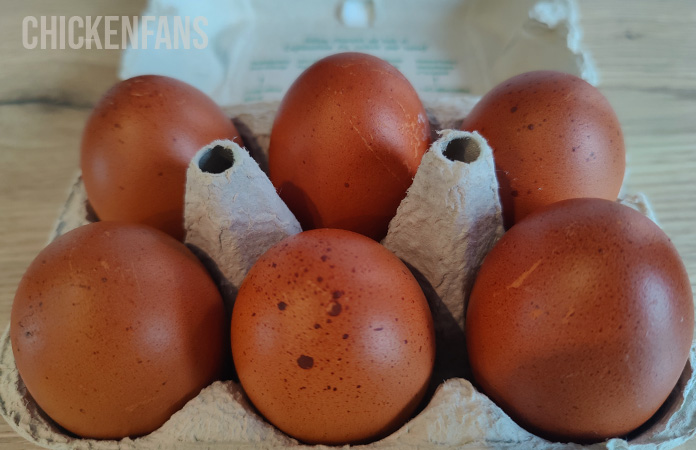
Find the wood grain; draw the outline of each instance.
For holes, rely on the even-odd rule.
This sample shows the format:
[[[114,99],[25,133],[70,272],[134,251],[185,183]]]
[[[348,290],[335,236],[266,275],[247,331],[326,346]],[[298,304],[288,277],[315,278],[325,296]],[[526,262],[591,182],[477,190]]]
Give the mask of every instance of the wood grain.
[[[57,2],[0,0],[0,189],[0,327],[6,327],[15,290],[25,268],[44,245],[78,166],[80,134],[90,108],[104,91],[116,81],[121,54],[115,50],[24,50],[21,39],[21,24],[24,16],[57,15],[138,15],[144,6],[144,0],[68,0]],[[592,52],[601,76],[601,89],[614,106],[622,124],[627,144],[629,175],[626,186],[629,191],[647,194],[666,233],[670,236],[684,260],[695,292],[696,277],[696,0],[677,0],[664,2],[619,0],[581,0],[580,5],[585,47]],[[38,449],[17,435],[4,421],[0,421],[0,449]],[[696,450],[696,442],[690,442],[680,448]]]

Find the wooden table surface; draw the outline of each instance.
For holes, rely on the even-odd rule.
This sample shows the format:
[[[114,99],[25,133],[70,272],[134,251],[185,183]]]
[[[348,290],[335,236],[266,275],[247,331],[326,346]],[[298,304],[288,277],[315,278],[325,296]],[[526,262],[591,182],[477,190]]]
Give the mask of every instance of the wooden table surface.
[[[131,16],[139,14],[144,6],[144,0],[113,1],[109,0],[22,1],[0,0],[0,327],[4,328],[8,322],[15,289],[26,267],[45,244],[78,166],[81,130],[91,107],[105,90],[116,82],[120,50],[25,50],[22,45],[21,30],[23,17],[30,15]],[[601,76],[600,88],[614,106],[624,130],[630,171],[626,186],[629,191],[647,194],[665,231],[673,241],[685,262],[694,290],[696,276],[696,0],[652,1],[612,0],[581,0],[580,5],[585,47],[592,52]],[[36,447],[20,437],[0,419],[0,448],[27,449]],[[681,447],[696,449],[696,442]]]

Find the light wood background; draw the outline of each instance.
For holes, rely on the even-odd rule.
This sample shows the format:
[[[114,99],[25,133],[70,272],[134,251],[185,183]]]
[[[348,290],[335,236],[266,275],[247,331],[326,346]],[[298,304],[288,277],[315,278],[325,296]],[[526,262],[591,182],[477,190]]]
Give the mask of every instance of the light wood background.
[[[97,0],[31,1],[0,0],[0,329],[7,325],[15,289],[26,267],[45,244],[78,166],[81,131],[91,107],[104,91],[116,81],[120,55],[119,50],[24,50],[21,36],[22,19],[28,15],[132,16],[140,14],[145,0]],[[647,0],[579,0],[585,45],[593,54],[601,75],[601,89],[615,107],[625,133],[629,167],[628,190],[647,194],[666,233],[670,236],[684,260],[694,289],[696,278],[696,0],[653,1]],[[14,433],[4,421],[0,420],[0,449],[22,449],[37,448]],[[696,441],[682,447],[696,449]]]

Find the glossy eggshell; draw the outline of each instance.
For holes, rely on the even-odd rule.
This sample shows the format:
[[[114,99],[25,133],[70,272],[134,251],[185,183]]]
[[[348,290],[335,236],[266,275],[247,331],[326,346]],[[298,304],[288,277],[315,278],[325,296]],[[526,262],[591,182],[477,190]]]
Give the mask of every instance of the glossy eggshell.
[[[279,194],[299,220],[304,230],[325,227],[351,230],[379,240],[386,234],[388,224],[411,183],[423,155],[430,145],[430,127],[426,112],[414,88],[398,70],[381,59],[361,53],[339,53],[320,60],[303,72],[288,90],[279,106],[270,137],[269,158],[270,178]]]
[[[231,338],[233,358],[243,388],[263,416],[287,434],[307,443],[340,444],[362,442],[381,437],[404,424],[422,400],[432,372],[435,354],[433,322],[427,302],[417,282],[404,264],[383,246],[359,234],[342,230],[319,229],[301,233],[282,241],[264,254],[252,268],[240,289],[233,311]]]
[[[12,306],[10,332],[13,352],[18,370],[30,394],[45,413],[66,429],[82,437],[115,439],[146,434],[156,429],[203,388],[220,376],[222,364],[228,352],[227,341],[228,325],[220,294],[203,266],[184,245],[160,231],[141,225],[98,222],[71,231],[54,240],[32,262],[20,283]]]
[[[599,90],[580,78],[569,74],[551,71],[534,71],[513,77],[495,87],[482,97],[462,123],[462,130],[477,131],[484,136],[493,150],[505,223],[508,228],[539,207],[564,199],[579,197],[593,197],[616,200],[623,181],[625,169],[625,148],[621,127],[613,108]]]
[[[686,364],[694,332],[694,308],[691,287],[685,268],[671,241],[656,224],[631,208],[604,199],[571,199],[543,208],[512,227],[485,258],[471,295],[466,322],[467,347],[474,378],[483,391],[514,419],[531,430],[551,439],[587,442],[625,435],[647,421],[660,407],[673,389]]]
[[[144,75],[125,80],[112,87],[99,101],[89,117],[83,132],[81,147],[81,161],[82,177],[89,201],[101,220],[113,220],[147,224],[166,232],[179,240],[184,238],[183,216],[186,170],[191,159],[199,149],[217,139],[229,139],[241,144],[238,132],[231,121],[214,101],[196,88],[178,80],[164,76]]]

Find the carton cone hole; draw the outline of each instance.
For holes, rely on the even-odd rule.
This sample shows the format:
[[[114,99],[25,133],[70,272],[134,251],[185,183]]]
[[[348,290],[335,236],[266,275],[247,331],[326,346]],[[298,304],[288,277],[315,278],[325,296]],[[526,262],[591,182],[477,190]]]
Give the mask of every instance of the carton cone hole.
[[[449,142],[443,152],[443,155],[448,159],[452,161],[457,161],[465,163],[471,163],[476,161],[479,157],[481,153],[481,149],[477,141],[468,137],[461,137],[453,139]]]
[[[207,150],[200,158],[198,165],[202,172],[214,174],[219,174],[231,169],[235,162],[234,155],[232,149],[221,145],[217,145]]]

